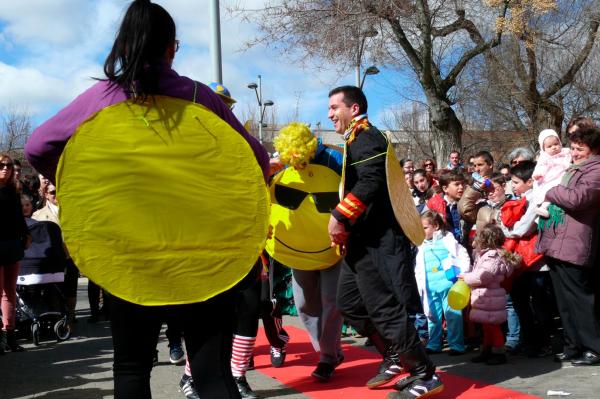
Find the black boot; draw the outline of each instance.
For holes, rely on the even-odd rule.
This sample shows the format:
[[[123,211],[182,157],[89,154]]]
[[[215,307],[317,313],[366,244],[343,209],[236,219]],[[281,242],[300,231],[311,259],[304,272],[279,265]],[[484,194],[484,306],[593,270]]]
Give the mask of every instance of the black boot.
[[[13,330],[7,330],[6,333],[6,339],[7,345],[6,345],[9,351],[14,352],[23,352],[24,348],[22,347],[17,343],[15,331]]]
[[[6,339],[6,333],[5,331],[0,329],[0,355],[4,355],[5,354],[6,346],[7,346]]]
[[[399,359],[405,371],[410,372],[409,376],[397,381],[394,387],[396,390],[401,391],[411,385],[416,381],[421,380],[429,380],[435,375],[435,367],[429,358],[423,346],[420,344],[408,351],[399,354]]]

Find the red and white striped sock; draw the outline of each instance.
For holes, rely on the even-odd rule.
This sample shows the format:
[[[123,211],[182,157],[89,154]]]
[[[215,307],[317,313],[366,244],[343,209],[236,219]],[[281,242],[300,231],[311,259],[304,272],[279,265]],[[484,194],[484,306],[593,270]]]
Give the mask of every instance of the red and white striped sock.
[[[186,360],[184,374],[191,377],[192,376],[190,364],[189,359],[186,353]]]
[[[248,369],[254,346],[257,337],[247,337],[238,335],[234,335],[232,348],[231,369],[234,377],[240,377],[245,375]]]

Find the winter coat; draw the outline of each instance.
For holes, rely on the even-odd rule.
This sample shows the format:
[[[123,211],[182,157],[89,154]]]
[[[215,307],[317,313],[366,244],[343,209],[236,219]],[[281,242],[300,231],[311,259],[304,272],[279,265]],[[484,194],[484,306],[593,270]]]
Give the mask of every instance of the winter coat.
[[[463,273],[463,279],[471,288],[471,311],[469,317],[471,321],[487,324],[500,324],[507,320],[506,303],[506,290],[500,285],[504,280],[512,274],[514,266],[506,260],[498,250],[487,250],[479,256],[473,268],[472,272]]]
[[[440,238],[448,252],[448,257],[442,261],[442,266],[444,270],[449,269],[454,266],[460,268],[460,274],[470,271],[470,257],[465,248],[459,244],[451,233],[445,232]],[[429,317],[431,316],[430,311],[427,290],[426,268],[425,267],[423,245],[422,243],[417,253],[415,263],[415,276],[419,293],[423,306],[424,314]]]
[[[600,244],[600,155],[594,155],[573,171],[573,175],[566,186],[560,185],[550,189],[546,195],[546,200],[562,208],[565,213],[563,223],[553,224],[540,230],[537,250],[547,256],[580,266],[592,266]]]

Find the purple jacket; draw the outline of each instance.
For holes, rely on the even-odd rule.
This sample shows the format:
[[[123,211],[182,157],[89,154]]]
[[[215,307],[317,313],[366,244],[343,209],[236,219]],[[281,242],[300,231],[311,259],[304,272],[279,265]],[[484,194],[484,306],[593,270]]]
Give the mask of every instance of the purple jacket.
[[[504,257],[496,250],[488,250],[480,255],[475,264],[472,272],[463,273],[463,279],[471,288],[471,304],[472,308],[469,317],[471,321],[488,324],[500,324],[507,320],[506,301],[506,293],[505,289],[501,287],[501,283],[513,273],[513,265],[504,259]]]
[[[122,89],[108,90],[109,86],[108,81],[99,81],[83,93],[58,113],[35,130],[25,146],[25,155],[27,159],[34,168],[54,183],[58,161],[67,142],[81,124],[92,115],[104,108],[127,99],[127,95]],[[253,151],[267,181],[269,173],[269,157],[262,145],[244,129],[243,125],[238,121],[231,111],[209,87],[200,83],[195,84],[191,79],[178,74],[166,65],[162,71],[159,86],[159,94],[191,101],[195,98],[196,102],[207,107],[236,130],[247,140]]]
[[[581,266],[592,266],[600,243],[600,154],[591,157],[577,168],[567,186],[560,185],[550,189],[546,194],[546,200],[562,208],[565,212],[564,223],[554,225],[539,232],[537,251],[547,256]]]

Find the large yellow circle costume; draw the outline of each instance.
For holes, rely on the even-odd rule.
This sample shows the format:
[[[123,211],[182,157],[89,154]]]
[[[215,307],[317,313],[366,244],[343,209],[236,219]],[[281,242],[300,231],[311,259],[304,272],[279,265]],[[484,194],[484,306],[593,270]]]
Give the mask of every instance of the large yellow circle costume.
[[[277,261],[291,268],[303,270],[315,270],[324,269],[337,263],[341,258],[338,247],[331,248],[331,243],[327,228],[331,210],[339,203],[338,189],[340,180],[340,176],[328,167],[315,164],[309,164],[300,170],[290,166],[274,177],[270,185],[271,199],[271,224],[273,228],[272,238],[267,241],[266,250]]]
[[[82,124],[68,142],[59,163],[57,177],[61,224],[65,240],[71,255],[82,272],[113,295],[136,304],[147,305],[183,304],[204,301],[234,286],[249,272],[263,248],[268,228],[269,197],[261,169],[250,146],[240,134],[206,107],[176,98],[156,96],[152,103],[136,104],[130,101],[119,103],[101,110]]]

